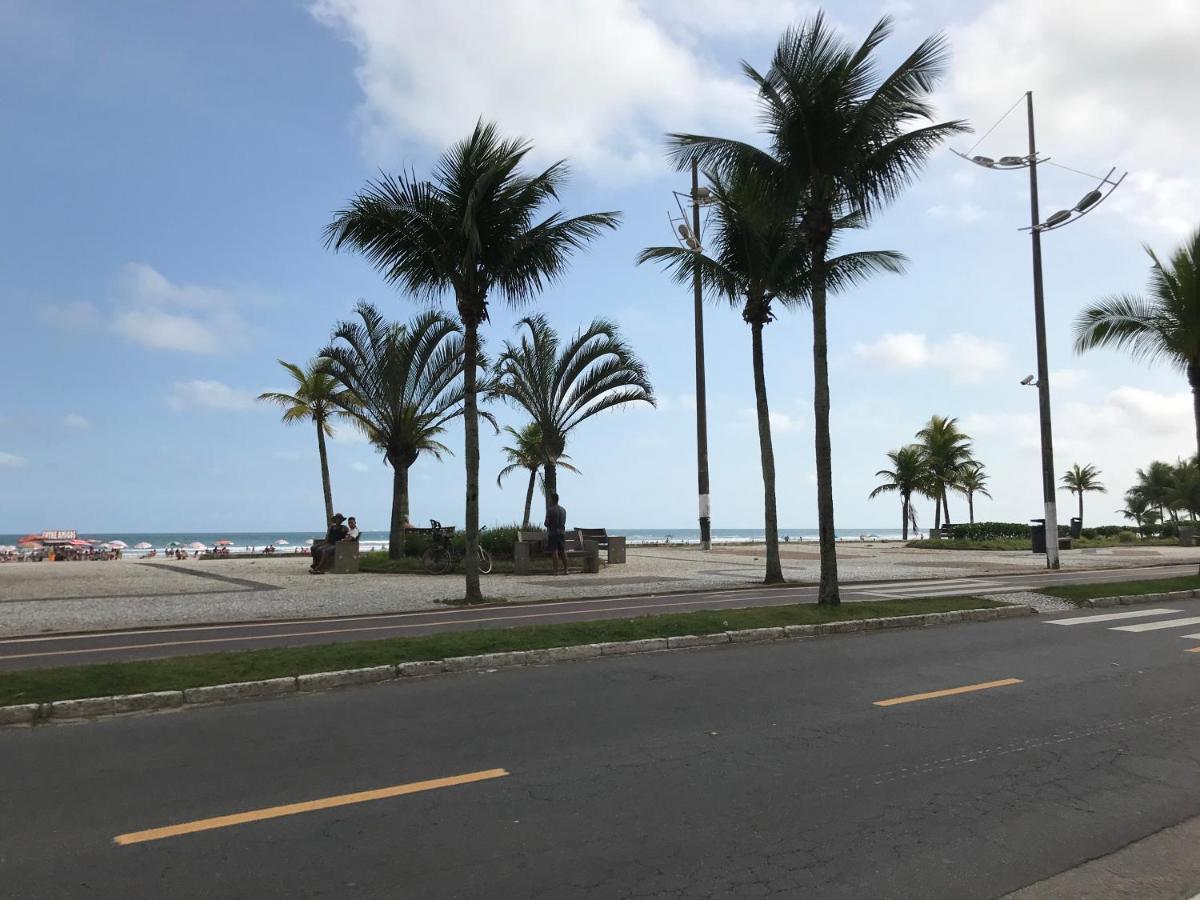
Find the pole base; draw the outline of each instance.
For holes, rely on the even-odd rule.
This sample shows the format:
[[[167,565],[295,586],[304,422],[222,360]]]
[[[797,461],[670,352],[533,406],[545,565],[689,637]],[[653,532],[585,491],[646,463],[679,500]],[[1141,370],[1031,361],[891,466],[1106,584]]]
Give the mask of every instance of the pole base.
[[[709,517],[701,517],[699,520],[700,536],[700,545],[701,549],[706,551],[711,550],[711,521]]]

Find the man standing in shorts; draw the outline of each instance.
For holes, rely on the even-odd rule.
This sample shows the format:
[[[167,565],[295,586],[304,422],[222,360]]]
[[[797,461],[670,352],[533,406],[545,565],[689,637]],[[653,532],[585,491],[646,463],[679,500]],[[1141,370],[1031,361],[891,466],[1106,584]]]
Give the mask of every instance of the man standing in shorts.
[[[552,574],[559,575],[558,567],[560,560],[562,565],[562,574],[568,574],[565,553],[565,535],[567,516],[566,509],[559,504],[559,497],[556,492],[549,495],[549,503],[544,524],[547,530],[547,549],[551,556],[552,564]]]

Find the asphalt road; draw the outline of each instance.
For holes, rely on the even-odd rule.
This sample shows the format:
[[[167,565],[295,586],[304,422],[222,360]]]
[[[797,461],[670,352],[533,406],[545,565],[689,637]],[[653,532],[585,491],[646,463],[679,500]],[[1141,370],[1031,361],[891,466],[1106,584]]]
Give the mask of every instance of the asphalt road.
[[[449,631],[625,617],[667,612],[789,604],[816,601],[816,586],[789,586],[780,588],[734,589],[701,592],[630,596],[313,619],[283,619],[219,625],[193,625],[60,635],[34,635],[0,639],[0,671],[247,649],[371,639]],[[953,596],[1026,590],[1051,584],[1121,581],[1196,574],[1195,564],[1124,569],[1030,573],[1015,575],[842,584],[842,596],[847,601],[893,599],[918,596]]]
[[[1051,615],[956,626],[601,659],[557,666],[460,675],[167,714],[0,731],[0,893],[7,897],[391,897],[813,897],[982,898],[999,896],[1200,814],[1200,753],[1199,636],[1200,601],[1067,626]],[[913,696],[966,686],[979,689],[915,700]],[[1171,628],[1112,630],[1170,621]]]

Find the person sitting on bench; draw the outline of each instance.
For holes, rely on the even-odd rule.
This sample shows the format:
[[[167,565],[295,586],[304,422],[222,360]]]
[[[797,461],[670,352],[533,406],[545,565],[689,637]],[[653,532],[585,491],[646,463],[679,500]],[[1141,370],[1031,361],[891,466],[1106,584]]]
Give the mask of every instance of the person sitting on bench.
[[[340,541],[346,536],[348,530],[344,524],[345,518],[342,514],[338,513],[331,518],[328,530],[324,540],[313,547],[313,562],[308,572],[314,574],[323,574],[332,563],[336,545]]]

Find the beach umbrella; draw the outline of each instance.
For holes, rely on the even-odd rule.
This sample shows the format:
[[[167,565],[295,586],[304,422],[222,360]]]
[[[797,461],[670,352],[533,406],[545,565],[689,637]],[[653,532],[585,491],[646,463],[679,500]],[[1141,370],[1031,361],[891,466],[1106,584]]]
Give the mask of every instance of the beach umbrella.
[[[277,539],[274,543],[275,546],[285,546],[289,545],[289,541],[282,539]]]
[[[113,545],[109,543],[104,543],[99,545],[99,549],[105,550],[109,550],[113,549]]]
[[[134,545],[134,549],[151,549],[154,547],[151,543],[143,541],[138,543]]]
[[[129,546],[126,543],[120,540],[117,540],[109,542],[108,546],[114,549],[125,549]]]
[[[41,535],[35,534],[29,534],[19,539],[17,544],[26,545],[42,545],[42,539]]]
[[[196,550],[202,550],[207,549],[207,545],[197,541],[195,541],[187,545],[189,549]]]
[[[184,546],[183,542],[177,541],[171,541],[168,545],[169,547],[176,548]]]
[[[215,542],[215,546],[228,546],[233,544],[232,540],[226,539],[222,539]]]

